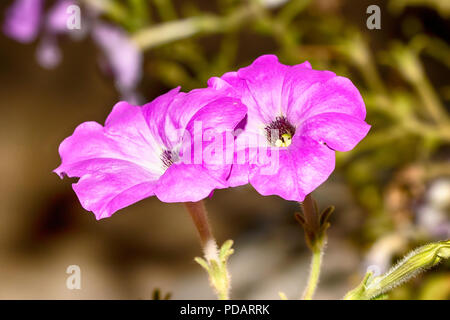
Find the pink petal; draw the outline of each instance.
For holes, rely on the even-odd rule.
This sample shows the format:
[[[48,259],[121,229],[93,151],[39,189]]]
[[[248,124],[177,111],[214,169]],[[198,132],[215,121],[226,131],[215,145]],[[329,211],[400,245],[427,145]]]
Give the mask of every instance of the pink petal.
[[[115,211],[152,194],[152,190],[154,183],[164,171],[160,158],[160,148],[150,132],[140,107],[133,106],[123,102],[116,104],[107,120],[104,127],[95,122],[86,122],[78,126],[72,135],[61,143],[59,151],[63,163],[54,171],[62,177],[66,174],[70,177],[80,177],[79,181],[74,188],[83,206],[88,210],[93,211],[98,219],[109,216]],[[134,187],[139,185],[144,186],[138,191]]]
[[[333,72],[325,71],[313,70],[308,62],[293,66],[286,72],[282,90],[282,103],[285,107],[286,111],[285,115],[293,122],[298,122],[298,119],[294,116],[301,115],[305,110],[305,95],[311,87],[326,82],[336,76]]]
[[[252,96],[258,107],[266,122],[283,113],[283,108],[281,102],[281,95],[285,74],[290,67],[279,63],[278,58],[273,55],[263,55],[255,60],[250,66],[240,69],[237,73],[238,77],[245,80],[249,92],[248,94]]]
[[[195,202],[203,199],[209,196],[212,191],[217,188],[223,188],[227,187],[226,183],[211,176],[201,165],[185,164],[180,163],[171,165],[159,180],[155,192],[156,196],[163,202],[185,202],[190,201]]]
[[[242,120],[246,116],[247,109],[240,101],[234,98],[224,97],[218,96],[217,99],[209,103],[193,115],[186,128],[186,133],[189,133],[189,139],[183,141],[183,154],[189,151],[191,156],[190,159],[191,163],[198,164],[198,156],[197,151],[201,151],[203,166],[208,171],[210,175],[216,178],[225,181],[229,175],[233,158],[234,146],[234,129]],[[201,140],[201,150],[197,150],[199,143]],[[202,132],[196,132],[197,127],[201,128]]]
[[[315,82],[303,91],[296,88],[296,83],[292,82],[291,94],[288,118],[293,124],[297,125],[303,121],[318,114],[331,112],[347,114],[361,120],[365,120],[366,112],[364,102],[358,90],[349,79],[340,76],[330,77],[327,81],[325,73],[322,79],[326,81],[319,81]]]
[[[277,195],[287,200],[298,201],[303,201],[304,197],[315,189],[327,179],[334,169],[335,165],[334,151],[308,137],[304,137],[295,135],[289,148],[279,148],[279,165],[275,166],[273,171],[268,169],[270,163],[265,166],[253,166],[250,176],[250,182],[255,189],[262,195]]]
[[[322,113],[308,119],[302,124],[299,134],[308,136],[319,142],[324,142],[332,149],[340,151],[348,151],[354,148],[367,134],[371,126],[364,121],[349,115],[341,113]]]
[[[199,89],[195,89],[185,94],[178,99],[171,107],[168,111],[168,115],[171,122],[178,125],[178,128],[185,128],[191,120],[194,115],[201,109],[209,104],[214,102],[219,98],[227,96],[223,91],[217,90],[210,88],[201,88]]]
[[[244,105],[248,108],[247,116],[252,120],[248,122],[245,127],[246,130],[256,131],[267,122],[272,120],[272,116],[265,109],[261,109],[247,85],[246,80],[240,78],[237,72],[230,72],[224,74],[221,78],[215,77],[208,79],[208,86],[217,90],[221,90],[227,92],[228,95],[240,99]]]
[[[178,125],[168,121],[168,110],[171,105],[176,103],[182,97],[186,94],[184,93],[180,93],[180,87],[177,87],[149,102],[142,107],[142,111],[152,135],[158,139],[160,143],[170,148],[172,143],[170,131],[176,130]]]
[[[216,99],[206,105],[196,113],[192,117],[187,125],[186,129],[193,133],[193,128],[196,121],[202,124],[203,129],[214,129],[220,132],[227,130],[233,130],[245,116],[247,112],[247,108],[237,99],[235,98],[216,96]]]
[[[249,182],[250,167],[249,164],[233,164],[231,170],[230,174],[228,178],[228,183],[230,187],[234,187],[248,184]]]
[[[156,177],[143,168],[128,162],[123,162],[110,160],[104,162],[102,166],[98,166],[97,170],[93,170],[88,174],[85,173],[76,184],[73,184],[73,188],[79,199],[84,209],[93,212],[98,220],[109,217],[117,211],[141,200],[154,195],[155,182]],[[97,161],[97,164],[102,161]]]

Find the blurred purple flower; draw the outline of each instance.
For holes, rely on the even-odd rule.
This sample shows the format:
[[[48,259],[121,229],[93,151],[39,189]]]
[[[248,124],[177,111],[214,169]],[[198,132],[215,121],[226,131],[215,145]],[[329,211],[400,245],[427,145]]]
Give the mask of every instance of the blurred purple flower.
[[[335,151],[349,151],[368,133],[370,126],[364,121],[366,113],[364,103],[359,92],[349,79],[338,76],[331,72],[313,70],[308,62],[293,66],[287,66],[280,63],[275,55],[266,55],[258,58],[249,66],[234,72],[227,73],[220,78],[210,78],[209,87],[224,89],[234,93],[248,109],[248,116],[244,131],[236,138],[236,152],[247,152],[247,163],[234,165],[229,180],[231,186],[236,186],[251,183],[256,190],[263,195],[278,195],[287,200],[303,201],[305,196],[310,193],[327,179],[335,168]],[[250,149],[262,146],[261,142],[266,145],[269,151],[277,155],[279,163],[268,175],[267,167],[272,164],[262,164],[252,158],[257,154]],[[258,146],[252,145],[251,141],[258,141]]]
[[[129,102],[136,103],[134,96],[134,92],[136,87],[140,81],[142,76],[142,53],[135,43],[133,42],[125,31],[115,26],[102,23],[98,23],[93,26],[92,37],[102,50],[107,63],[114,76],[116,87],[123,97]]]
[[[69,35],[73,37],[81,37],[84,33],[80,30],[68,30],[67,25],[68,14],[67,10],[69,6],[76,4],[76,1],[68,0],[58,0],[49,10],[45,15],[45,21],[43,27],[43,35],[37,49],[36,56],[38,61],[41,66],[47,69],[52,69],[58,66],[62,60],[62,56],[58,41],[58,36],[63,35]]]
[[[97,219],[109,217],[118,210],[145,198],[155,195],[163,202],[175,202],[198,201],[208,196],[214,189],[227,187],[226,177],[230,174],[231,165],[222,164],[218,166],[192,161],[192,151],[195,141],[195,123],[201,122],[200,138],[203,139],[204,132],[213,128],[221,132],[233,130],[246,114],[246,108],[236,99],[225,96],[210,88],[194,90],[188,93],[182,93],[176,88],[141,107],[122,102],[115,105],[104,126],[94,122],[86,122],[78,126],[72,135],[64,140],[58,149],[63,163],[54,171],[60,176],[79,177],[79,181],[72,186],[83,207],[95,214]],[[210,144],[204,144],[200,147],[202,154]]]
[[[62,60],[62,56],[61,51],[57,42],[57,40],[54,36],[48,35],[49,36],[44,36],[42,40],[40,41],[38,46],[36,50],[36,58],[40,65],[44,68],[48,69],[52,69],[58,66]]]
[[[16,0],[7,11],[4,27],[5,34],[18,41],[26,43],[34,40],[39,32],[42,31],[42,37],[36,51],[36,58],[40,65],[47,69],[53,69],[60,64],[62,57],[58,42],[58,36],[65,35],[78,39],[90,32],[93,39],[103,52],[105,60],[101,62],[109,67],[105,69],[111,70],[114,78],[116,87],[123,99],[135,104],[139,100],[136,88],[142,76],[142,54],[138,47],[134,44],[126,32],[118,27],[100,22],[98,18],[102,11],[97,7],[86,7],[84,11],[81,30],[70,30],[66,27],[69,16],[67,10],[69,6],[77,4],[77,0],[59,0],[44,14],[42,9],[44,0]]]
[[[19,42],[26,43],[34,41],[39,31],[40,27],[43,2],[42,0],[16,0],[6,11],[4,24],[3,26],[3,30],[5,34]]]
[[[43,35],[37,49],[36,56],[39,63],[43,68],[51,69],[57,66],[61,60],[61,53],[58,45],[57,36],[70,33],[70,34],[81,33],[76,30],[67,30],[67,20],[68,16],[67,9],[70,5],[76,4],[76,1],[68,0],[58,0],[49,10],[45,15],[43,12],[43,0],[16,0],[7,11],[4,24],[4,31],[6,35],[22,43],[28,43],[33,41],[37,38],[38,33],[42,31]]]
[[[69,32],[67,25],[68,14],[67,10],[71,5],[75,5],[77,1],[65,0],[58,0],[53,7],[52,6],[46,16],[45,26],[49,32],[56,34],[61,34]],[[70,30],[71,33],[74,30]]]

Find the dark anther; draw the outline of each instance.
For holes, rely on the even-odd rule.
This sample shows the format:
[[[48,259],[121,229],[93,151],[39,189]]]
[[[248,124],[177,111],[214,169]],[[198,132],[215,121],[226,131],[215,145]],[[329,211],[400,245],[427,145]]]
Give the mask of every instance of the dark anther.
[[[282,116],[276,118],[272,123],[265,127],[267,139],[269,143],[274,144],[279,140],[284,141],[286,136],[292,138],[295,133],[295,127],[288,122],[287,118]]]
[[[178,155],[175,153],[169,150],[164,150],[161,155],[161,160],[165,169],[169,168],[172,164],[178,160]]]

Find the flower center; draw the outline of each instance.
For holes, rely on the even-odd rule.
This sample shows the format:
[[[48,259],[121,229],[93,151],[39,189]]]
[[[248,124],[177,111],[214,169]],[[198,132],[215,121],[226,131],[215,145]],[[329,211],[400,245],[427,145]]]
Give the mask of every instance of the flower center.
[[[288,147],[292,142],[292,138],[295,133],[295,127],[289,123],[289,121],[283,116],[276,118],[272,123],[265,127],[266,135],[268,142],[272,145],[278,147]]]
[[[173,163],[179,160],[178,154],[175,152],[168,150],[164,150],[161,155],[161,160],[163,164],[164,169],[168,169]]]

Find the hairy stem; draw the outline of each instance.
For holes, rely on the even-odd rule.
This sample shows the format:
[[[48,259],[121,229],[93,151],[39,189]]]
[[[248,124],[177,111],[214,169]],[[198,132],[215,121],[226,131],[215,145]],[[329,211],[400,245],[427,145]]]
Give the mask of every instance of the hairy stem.
[[[212,235],[211,229],[208,220],[207,213],[203,200],[198,202],[186,202],[185,204],[186,208],[190,215],[198,231],[200,237],[200,241],[203,248],[205,248],[209,241],[214,239]]]
[[[312,300],[314,294],[318,284],[319,280],[320,272],[322,261],[323,251],[321,250],[314,250],[312,253],[312,257],[308,282],[303,294],[302,299],[305,300]]]
[[[323,253],[326,243],[326,230],[329,225],[328,219],[334,208],[330,207],[326,209],[320,214],[316,203],[310,194],[305,197],[303,202],[301,203],[303,215],[296,215],[296,217],[302,226],[305,232],[305,238],[312,253],[312,257],[309,277],[307,285],[302,295],[302,299],[307,300],[311,300],[316,289],[319,279]]]

